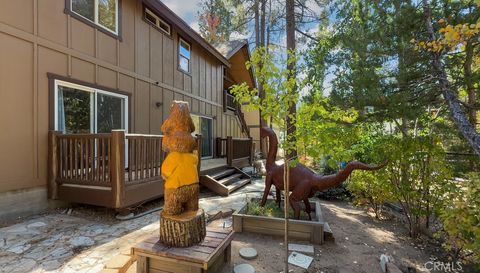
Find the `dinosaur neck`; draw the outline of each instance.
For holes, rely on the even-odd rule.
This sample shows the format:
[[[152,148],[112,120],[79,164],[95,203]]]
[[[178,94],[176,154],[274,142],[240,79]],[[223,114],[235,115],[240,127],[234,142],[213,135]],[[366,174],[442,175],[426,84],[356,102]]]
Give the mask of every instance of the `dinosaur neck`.
[[[382,164],[377,166],[371,166],[367,164],[357,161],[353,161],[348,163],[346,167],[335,174],[325,176],[317,175],[315,177],[314,184],[316,191],[320,191],[339,186],[343,182],[345,181],[354,170],[377,170],[383,168],[387,163]]]
[[[266,136],[268,137],[269,143],[269,148],[266,163],[266,169],[269,170],[275,163],[276,156],[278,148],[278,141],[275,132],[271,129],[267,127],[263,127],[262,129],[262,133]]]

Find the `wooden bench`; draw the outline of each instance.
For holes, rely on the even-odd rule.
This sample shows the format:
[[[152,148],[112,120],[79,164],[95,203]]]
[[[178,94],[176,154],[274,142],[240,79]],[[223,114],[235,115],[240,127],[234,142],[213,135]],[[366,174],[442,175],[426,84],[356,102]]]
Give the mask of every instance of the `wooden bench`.
[[[207,232],[204,241],[198,245],[186,248],[178,248],[165,246],[158,241],[158,236],[152,236],[143,241],[132,248],[132,252],[137,260],[137,273],[217,273],[222,272],[224,266],[230,263],[231,257],[231,242],[233,238],[233,230],[229,229],[218,229],[207,227]]]

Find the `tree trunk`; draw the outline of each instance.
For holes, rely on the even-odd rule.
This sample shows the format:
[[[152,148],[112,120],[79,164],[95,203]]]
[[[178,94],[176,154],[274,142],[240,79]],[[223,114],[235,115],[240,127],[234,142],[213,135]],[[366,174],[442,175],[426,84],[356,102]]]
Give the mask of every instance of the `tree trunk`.
[[[159,241],[166,245],[173,247],[188,247],[200,243],[206,237],[206,223],[205,214],[201,208],[196,211],[189,211],[179,215],[166,215],[162,212],[160,219],[160,232]]]
[[[448,105],[452,118],[460,132],[474,150],[476,154],[480,156],[480,136],[476,131],[474,125],[471,124],[456,95],[457,91],[454,90],[448,79],[444,66],[441,60],[441,54],[437,53],[432,53],[434,58],[432,63],[435,75],[437,75],[439,87]],[[435,33],[433,29],[431,18],[431,11],[429,5],[428,0],[423,0],[426,28],[431,40],[436,40]]]
[[[295,39],[295,0],[286,0],[286,34],[287,56],[295,51],[296,46]],[[296,128],[295,123],[295,119],[289,116],[287,119],[287,128],[288,142],[292,143],[296,142],[295,136]],[[295,66],[297,65],[293,62],[287,65],[287,69],[289,70],[289,79],[294,78],[296,75]],[[291,152],[290,150],[287,156],[291,160],[297,156],[297,152],[295,146]],[[294,117],[296,116],[296,104],[292,104],[289,109],[289,113]],[[293,91],[291,92],[296,92],[296,86]]]
[[[476,130],[477,119],[476,114],[477,113],[476,106],[476,99],[475,88],[472,79],[473,75],[472,70],[472,63],[474,55],[474,47],[471,41],[468,41],[465,48],[466,52],[466,57],[464,65],[464,75],[466,87],[468,95],[468,104],[470,108],[469,111],[469,119],[471,123]]]

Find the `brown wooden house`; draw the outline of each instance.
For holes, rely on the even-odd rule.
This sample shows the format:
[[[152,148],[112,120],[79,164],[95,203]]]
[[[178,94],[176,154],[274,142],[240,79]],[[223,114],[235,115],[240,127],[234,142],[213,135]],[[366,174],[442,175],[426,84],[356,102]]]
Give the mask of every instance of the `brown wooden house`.
[[[56,204],[47,200],[47,191],[50,198],[120,208],[163,195],[159,167],[162,161],[160,127],[173,100],[188,101],[200,135],[202,164],[216,155],[216,138],[228,138],[247,144],[233,146],[252,147],[249,131],[240,112],[226,109],[224,72],[233,67],[231,61],[205,41],[180,18],[158,0],[112,0],[104,1],[82,0],[17,0],[0,2],[0,122],[3,130],[0,136],[0,219],[39,211]]]

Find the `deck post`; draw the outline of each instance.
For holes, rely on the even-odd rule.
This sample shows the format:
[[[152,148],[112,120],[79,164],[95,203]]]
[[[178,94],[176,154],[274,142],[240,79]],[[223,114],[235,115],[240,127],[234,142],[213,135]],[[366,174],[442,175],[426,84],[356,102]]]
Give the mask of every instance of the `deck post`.
[[[112,130],[111,142],[111,146],[109,158],[110,180],[112,189],[113,201],[113,208],[122,208],[124,203],[125,195],[125,130]]]
[[[56,180],[58,173],[58,156],[57,135],[61,132],[57,131],[49,131],[48,134],[48,199],[58,199],[58,185]]]
[[[255,150],[253,141],[253,137],[249,137],[250,142],[249,143],[249,148],[250,152],[249,163],[251,167],[253,165],[254,157],[254,152]]]
[[[228,166],[232,166],[233,160],[233,154],[234,150],[233,145],[233,140],[232,136],[227,136],[227,147],[226,151],[227,157],[227,164]]]

